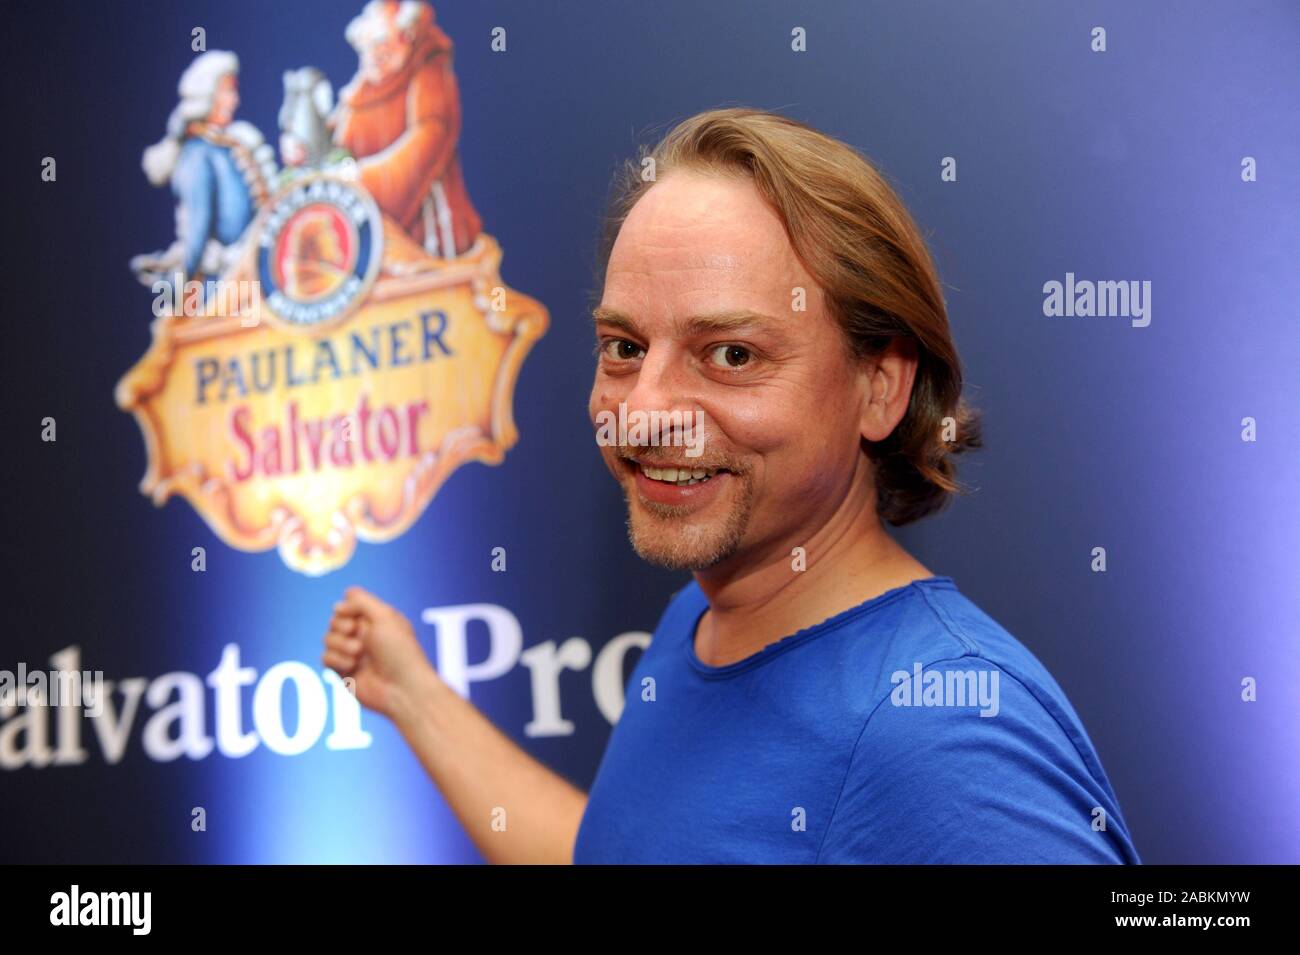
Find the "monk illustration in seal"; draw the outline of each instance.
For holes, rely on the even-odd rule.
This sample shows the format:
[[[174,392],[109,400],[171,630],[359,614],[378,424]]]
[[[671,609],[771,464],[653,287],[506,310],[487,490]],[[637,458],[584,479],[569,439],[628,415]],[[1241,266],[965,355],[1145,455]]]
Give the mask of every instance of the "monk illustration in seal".
[[[460,100],[454,72],[451,39],[435,24],[433,7],[420,0],[371,0],[346,29],[346,38],[359,55],[358,73],[340,92],[334,123],[334,141],[357,159],[357,178],[383,211],[430,254],[443,259],[462,255],[473,245],[483,226],[465,188],[457,147],[461,123]]]

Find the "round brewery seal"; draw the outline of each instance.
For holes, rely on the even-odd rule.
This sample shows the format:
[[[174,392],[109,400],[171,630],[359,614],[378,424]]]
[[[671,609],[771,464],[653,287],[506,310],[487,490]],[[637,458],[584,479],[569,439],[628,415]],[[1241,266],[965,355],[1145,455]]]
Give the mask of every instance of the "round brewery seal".
[[[315,329],[341,321],[360,304],[373,282],[382,257],[382,218],[371,196],[356,185],[329,175],[314,175],[298,180],[272,202],[258,235],[256,261],[264,306],[272,319],[290,327]]]

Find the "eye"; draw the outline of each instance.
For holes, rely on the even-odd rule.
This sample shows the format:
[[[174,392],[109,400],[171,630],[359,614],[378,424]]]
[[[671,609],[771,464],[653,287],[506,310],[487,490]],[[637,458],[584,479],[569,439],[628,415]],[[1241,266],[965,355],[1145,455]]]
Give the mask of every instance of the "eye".
[[[750,362],[753,356],[752,352],[743,346],[734,344],[717,345],[710,351],[710,360],[716,367],[729,368],[739,368]]]
[[[603,340],[598,346],[599,353],[604,356],[616,361],[627,361],[634,360],[643,356],[643,350],[633,342],[625,339],[612,338]]]

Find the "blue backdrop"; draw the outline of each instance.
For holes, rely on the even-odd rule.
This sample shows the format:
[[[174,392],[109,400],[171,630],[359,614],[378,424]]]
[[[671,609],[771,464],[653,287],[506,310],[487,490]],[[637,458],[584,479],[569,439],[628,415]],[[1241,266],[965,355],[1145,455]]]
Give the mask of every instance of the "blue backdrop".
[[[128,258],[172,234],[171,202],[140,173],[140,151],[161,136],[196,25],[206,28],[208,48],[239,53],[242,118],[273,134],[284,69],[313,64],[340,87],[356,69],[342,30],[359,9],[357,0],[277,3],[44,3],[6,9],[3,60],[11,87],[4,165],[4,629],[0,668],[38,667],[70,644],[110,679],[213,670],[230,642],[259,673],[286,659],[317,665],[330,606],[348,583],[369,587],[418,621],[423,608],[482,602],[505,606],[521,620],[525,647],[580,636],[596,650],[620,633],[650,629],[681,577],[642,566],[626,543],[621,496],[600,462],[585,415],[593,361],[588,315],[598,223],[613,166],[675,121],[707,107],[740,104],[778,109],[864,149],[895,183],[935,250],[973,401],[984,410],[988,446],[962,472],[979,491],[900,537],[1037,653],[1071,697],[1098,749],[1145,862],[1300,863],[1300,467],[1297,395],[1300,226],[1300,9],[1292,2],[1132,4],[777,2],[440,2],[436,15],[455,45],[464,119],[460,150],[471,198],[505,251],[504,281],[548,306],[552,326],[524,363],[514,403],[521,439],[499,467],[470,464],[455,472],[411,531],[387,545],[362,544],[345,569],[314,579],[287,570],[277,554],[230,550],[181,499],[156,508],[136,490],[146,462],[137,424],[114,405],[113,386],[149,344],[150,297],[127,270]],[[479,856],[394,730],[369,713],[370,747],[155,762],[141,750],[141,712],[120,761],[110,764],[88,726],[86,763],[0,772],[0,861],[475,862]],[[527,738],[534,702],[527,668],[473,685],[471,697],[510,736],[584,789],[591,783],[610,728],[593,700],[591,668],[561,675],[561,701],[572,735]],[[1152,323],[1044,317],[1043,284],[1066,276],[1152,282]],[[191,572],[191,547],[207,547],[207,572]],[[58,420],[58,442],[39,440],[44,416]],[[958,181],[941,181],[942,157],[958,159]],[[44,156],[58,159],[57,182],[40,180]],[[807,53],[791,51],[791,29],[807,29]],[[490,550],[508,551],[507,573],[491,571]],[[1258,702],[1241,701],[1244,677],[1258,680]],[[1107,52],[1090,49],[1093,27],[1106,27]],[[1096,546],[1107,548],[1108,572],[1090,570]],[[192,808],[206,808],[207,831],[191,831]],[[507,52],[489,48],[496,26],[507,28]],[[1257,420],[1258,441],[1242,441],[1242,418]],[[1245,156],[1257,159],[1258,182],[1241,179]],[[471,654],[486,653],[486,636],[471,632]]]

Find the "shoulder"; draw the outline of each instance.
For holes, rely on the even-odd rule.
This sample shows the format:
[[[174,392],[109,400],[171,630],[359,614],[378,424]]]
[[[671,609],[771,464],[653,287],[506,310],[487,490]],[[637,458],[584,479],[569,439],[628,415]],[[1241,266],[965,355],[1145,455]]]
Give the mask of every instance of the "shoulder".
[[[239,120],[230,123],[226,130],[227,137],[239,146],[249,150],[255,150],[265,144],[265,138],[257,127],[246,121]]]
[[[218,148],[202,136],[193,135],[186,138],[182,144],[179,155],[179,161],[182,165],[187,162],[191,163],[205,161],[210,154]]]
[[[213,152],[218,148],[196,135],[185,140],[181,147],[172,179],[178,188],[193,186],[211,177]]]
[[[1017,704],[1021,713],[1064,735],[1091,773],[1101,776],[1102,771],[1079,717],[1061,686],[1031,649],[948,581],[947,585],[923,589],[923,596],[937,626],[946,634],[949,646],[961,647],[961,653],[934,659],[944,664],[944,679],[957,679],[947,673],[988,672],[987,680],[995,680],[1004,691],[1009,691],[1008,701]],[[898,674],[891,672],[890,694],[899,692],[899,682],[892,679]],[[922,677],[932,683],[937,677]]]
[[[951,578],[939,577],[913,583],[905,592],[909,598],[895,613],[897,622],[882,652],[882,662],[887,664],[887,686],[879,688],[893,693],[901,679],[898,675],[901,671],[915,672],[918,664],[924,668],[932,664],[962,661],[978,669],[997,670],[1015,681],[1056,718],[1063,721],[1078,721],[1060,686],[1033,652],[957,588]]]
[[[863,738],[880,739],[892,729],[903,729],[913,713],[928,714],[932,730],[958,734],[973,733],[988,738],[1004,734],[1035,735],[1064,747],[1091,775],[1104,775],[1079,718],[1057,681],[1030,649],[960,591],[948,577],[915,585],[916,594],[904,625],[897,628],[883,658],[881,677],[889,682],[873,693],[873,708],[864,728]],[[963,717],[971,712],[979,714],[974,721]],[[914,721],[927,720],[919,714]]]
[[[854,751],[822,847],[821,862],[1056,864],[1137,862],[1114,792],[1103,774],[1095,776],[1069,736],[1021,684],[985,660],[946,661],[927,672],[953,673],[947,665],[960,663],[971,674],[982,706],[900,705],[888,700],[873,714]]]
[[[913,588],[882,658],[887,686],[877,686],[853,751],[823,848],[823,861],[1076,863],[1137,861],[1114,794],[1083,726],[1058,685],[1034,655],[951,584],[926,582]]]

